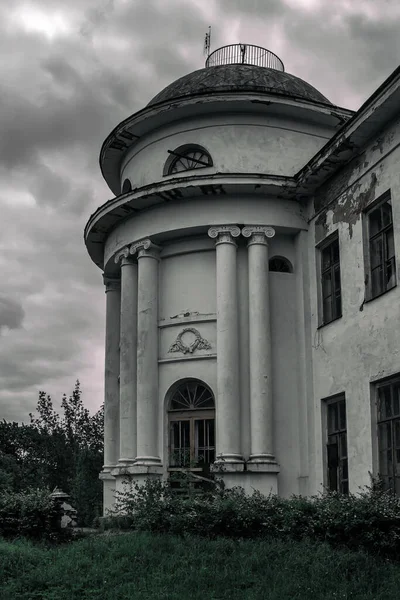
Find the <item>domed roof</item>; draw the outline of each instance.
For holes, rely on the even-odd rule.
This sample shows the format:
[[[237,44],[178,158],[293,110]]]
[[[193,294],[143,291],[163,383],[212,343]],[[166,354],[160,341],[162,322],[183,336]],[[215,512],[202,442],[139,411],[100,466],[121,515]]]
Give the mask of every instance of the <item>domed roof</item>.
[[[166,87],[151,100],[147,106],[151,106],[166,101],[194,95],[228,92],[252,92],[283,95],[320,103],[331,104],[331,102],[312,86],[301,79],[285,72],[274,69],[248,64],[225,64],[201,69],[188,74],[178,79]]]

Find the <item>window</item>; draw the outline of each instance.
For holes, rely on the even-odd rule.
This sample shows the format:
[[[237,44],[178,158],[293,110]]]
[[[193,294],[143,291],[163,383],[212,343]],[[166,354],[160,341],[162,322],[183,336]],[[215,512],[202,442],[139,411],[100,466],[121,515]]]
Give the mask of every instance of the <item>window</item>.
[[[368,225],[369,274],[367,279],[368,283],[368,293],[369,299],[375,298],[385,292],[392,288],[396,285],[396,268],[393,225],[392,212],[392,206],[390,194],[385,194],[385,200],[367,213]]]
[[[327,441],[326,450],[328,490],[332,491],[336,491],[346,495],[349,491],[348,472],[347,449],[347,434],[345,397],[341,397],[326,401],[327,433]]]
[[[168,149],[170,156],[165,165],[164,170],[164,176],[178,173],[190,170],[209,167],[213,165],[211,157],[202,146],[186,145],[180,147],[173,151]]]
[[[124,194],[130,192],[132,189],[131,181],[127,178],[126,180],[125,178],[122,188],[122,194]]]
[[[170,469],[187,469],[202,470],[215,461],[215,404],[213,395],[210,389],[201,382],[196,380],[188,380],[179,385],[171,399],[169,414],[169,463]]]
[[[293,272],[293,269],[291,264],[286,258],[278,256],[274,256],[276,257],[272,257],[269,261],[269,271],[276,272],[284,272],[289,273]]]
[[[391,382],[379,385],[377,389],[378,432],[379,474],[383,481],[385,489],[391,490],[400,496],[400,378]]]
[[[342,316],[341,291],[340,260],[339,251],[339,240],[337,236],[332,240],[320,248],[321,268],[321,293],[322,315],[322,325],[326,324]]]

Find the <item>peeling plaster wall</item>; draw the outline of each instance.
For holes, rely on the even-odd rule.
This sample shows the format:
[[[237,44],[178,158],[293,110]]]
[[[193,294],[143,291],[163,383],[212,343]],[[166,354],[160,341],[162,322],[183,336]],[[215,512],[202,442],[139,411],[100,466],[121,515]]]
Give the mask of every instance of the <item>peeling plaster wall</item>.
[[[198,144],[206,148],[213,160],[213,167],[201,169],[201,173],[267,173],[277,175],[292,176],[325,144],[332,134],[331,130],[308,122],[255,114],[249,115],[239,114],[211,114],[206,117],[180,121],[159,129],[141,139],[123,160],[121,171],[121,187],[125,178],[130,178],[133,188],[168,179],[162,176],[164,165],[169,156],[168,150],[174,150],[184,144]]]
[[[368,472],[377,467],[373,449],[376,437],[376,428],[373,424],[375,406],[371,398],[370,383],[380,379],[400,372],[400,313],[399,309],[400,293],[400,168],[400,120],[389,126],[377,139],[371,140],[360,155],[319,190],[314,199],[314,210],[321,211],[311,222],[309,240],[310,286],[311,297],[314,399],[312,408],[315,419],[315,441],[317,450],[314,467],[317,486],[322,483],[325,451],[324,438],[325,434],[324,425],[321,432],[321,399],[344,392],[346,396],[349,474],[350,491],[357,493],[359,487],[370,483]],[[398,286],[380,297],[365,303],[362,211],[389,189],[391,190],[393,211]],[[318,296],[315,246],[335,230],[339,233],[343,317],[318,329]]]

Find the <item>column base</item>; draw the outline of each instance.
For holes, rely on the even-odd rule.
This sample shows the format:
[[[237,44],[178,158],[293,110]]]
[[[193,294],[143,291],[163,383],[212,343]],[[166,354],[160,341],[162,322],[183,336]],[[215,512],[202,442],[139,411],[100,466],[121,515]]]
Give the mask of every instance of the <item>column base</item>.
[[[252,471],[279,472],[280,470],[279,466],[277,463],[274,455],[265,453],[251,454],[246,464],[247,470]]]
[[[127,467],[133,465],[135,460],[134,458],[120,458],[118,461],[118,467]]]
[[[114,476],[110,473],[111,466],[106,466],[107,470],[103,469],[103,470],[99,475],[99,479],[103,481],[103,516],[106,516],[106,509],[112,509],[115,503],[116,480]]]
[[[134,460],[134,465],[139,466],[147,466],[145,467],[160,466],[161,464],[161,458],[157,456],[137,456]]]

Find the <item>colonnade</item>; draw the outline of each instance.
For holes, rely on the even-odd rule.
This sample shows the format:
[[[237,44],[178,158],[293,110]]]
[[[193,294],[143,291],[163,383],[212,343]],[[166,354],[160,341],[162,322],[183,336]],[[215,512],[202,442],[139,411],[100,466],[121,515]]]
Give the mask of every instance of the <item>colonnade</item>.
[[[116,280],[105,279],[107,295],[106,324],[106,338],[104,463],[103,474],[117,467],[130,467],[133,473],[136,467],[161,467],[158,439],[158,271],[160,247],[145,239],[124,248],[117,253],[114,261],[121,265],[120,286]],[[217,432],[217,464],[222,463],[231,471],[243,471],[245,462],[241,453],[240,438],[240,407],[237,258],[237,246],[235,239],[241,235],[248,240],[250,405],[251,453],[246,465],[246,470],[271,471],[275,464],[272,417],[273,407],[271,388],[271,351],[268,270],[268,239],[275,235],[274,228],[266,226],[246,226],[241,230],[235,225],[210,227],[208,234],[216,243],[217,311],[217,389],[216,410]]]

